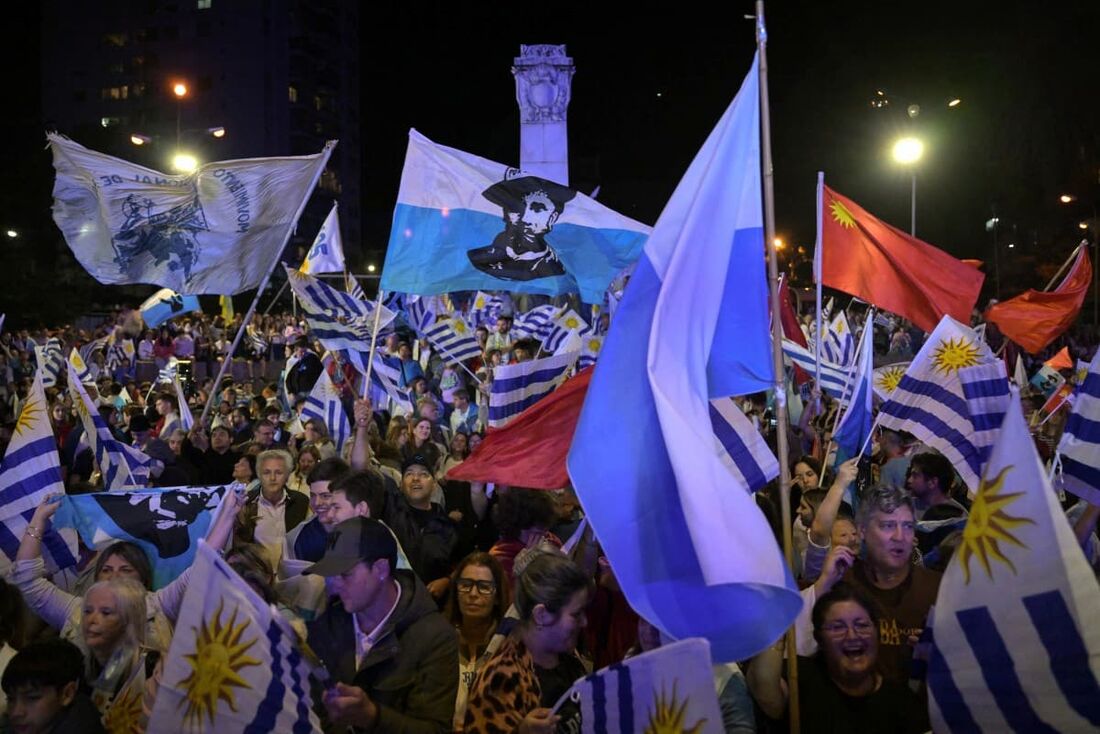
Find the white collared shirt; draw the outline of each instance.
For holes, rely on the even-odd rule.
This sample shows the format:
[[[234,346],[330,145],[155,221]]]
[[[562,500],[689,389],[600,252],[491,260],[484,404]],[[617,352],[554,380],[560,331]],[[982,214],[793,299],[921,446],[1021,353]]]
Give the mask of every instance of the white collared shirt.
[[[254,536],[255,541],[264,547],[273,566],[277,569],[282,553],[282,549],[286,534],[285,512],[288,500],[287,489],[284,487],[278,500],[274,503],[267,500],[261,490],[257,497],[257,512]]]
[[[393,604],[386,614],[379,622],[373,630],[366,634],[361,631],[358,621],[357,614],[352,614],[353,626],[355,639],[356,671],[360,668],[366,657],[376,644],[381,636],[384,627],[396,609],[401,597],[401,586],[395,579],[391,579],[396,587],[397,593]]]

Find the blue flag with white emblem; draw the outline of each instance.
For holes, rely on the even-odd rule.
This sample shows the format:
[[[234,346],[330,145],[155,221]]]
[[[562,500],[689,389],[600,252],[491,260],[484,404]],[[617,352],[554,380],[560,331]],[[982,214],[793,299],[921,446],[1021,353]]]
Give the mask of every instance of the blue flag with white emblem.
[[[615,274],[636,260],[651,228],[624,216],[563,185],[436,143],[411,129],[381,284],[382,290],[424,294],[435,294],[465,290],[503,290],[554,295],[578,291],[585,302],[599,302]]]
[[[1021,409],[1018,394],[1014,390],[989,461],[976,490],[964,533],[940,584],[933,620],[933,651],[928,670],[930,716],[936,732],[1022,732],[1045,734],[1100,731],[1100,629],[1095,618],[1100,606],[1100,588],[1059,505],[1033,443]]]
[[[567,462],[576,491],[632,608],[674,638],[706,637],[717,661],[744,660],[775,641],[796,617],[802,603],[773,535],[747,487],[727,468],[727,452],[712,429],[710,399],[767,390],[773,382],[767,296],[761,180],[758,65],[755,60],[741,88],[681,180],[649,238],[609,330],[582,409]]]

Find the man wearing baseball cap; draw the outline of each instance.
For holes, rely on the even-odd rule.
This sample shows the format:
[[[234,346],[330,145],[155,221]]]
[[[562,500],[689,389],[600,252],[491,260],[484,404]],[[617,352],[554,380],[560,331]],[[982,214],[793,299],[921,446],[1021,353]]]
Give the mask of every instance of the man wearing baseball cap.
[[[400,732],[449,732],[458,684],[458,638],[425,588],[411,571],[396,569],[397,546],[393,536],[383,524],[371,518],[354,517],[337,524],[329,535],[326,551],[320,560],[303,572],[325,576],[337,598],[308,629],[308,642],[337,683],[322,696],[323,709],[333,724],[354,727],[356,731]]]

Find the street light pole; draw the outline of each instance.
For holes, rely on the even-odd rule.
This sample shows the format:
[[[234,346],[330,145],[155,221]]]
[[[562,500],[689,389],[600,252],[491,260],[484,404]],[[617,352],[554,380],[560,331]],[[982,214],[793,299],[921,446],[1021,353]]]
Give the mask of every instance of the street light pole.
[[[910,167],[911,177],[911,236],[915,237],[916,195],[916,165],[923,154],[924,145],[919,139],[911,137],[898,139],[893,146],[892,153],[894,160],[904,166]]]
[[[916,169],[914,168],[911,173],[911,236],[915,237],[916,198],[916,183],[917,179],[916,174]]]

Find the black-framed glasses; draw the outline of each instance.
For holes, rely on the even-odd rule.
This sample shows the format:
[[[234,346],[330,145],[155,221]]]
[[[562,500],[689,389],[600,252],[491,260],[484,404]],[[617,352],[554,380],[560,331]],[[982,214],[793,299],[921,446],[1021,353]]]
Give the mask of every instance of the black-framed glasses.
[[[496,584],[490,581],[476,580],[459,578],[456,583],[457,591],[464,594],[471,594],[476,588],[478,595],[487,596],[494,594],[496,590]]]

